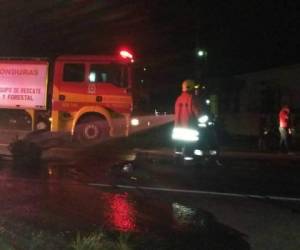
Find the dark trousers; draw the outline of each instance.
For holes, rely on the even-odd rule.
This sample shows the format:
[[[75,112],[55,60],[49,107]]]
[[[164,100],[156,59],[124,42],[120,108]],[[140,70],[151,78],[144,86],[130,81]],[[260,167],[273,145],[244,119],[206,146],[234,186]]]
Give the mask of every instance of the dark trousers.
[[[287,152],[289,151],[289,139],[288,128],[279,127],[280,137],[280,150]]]

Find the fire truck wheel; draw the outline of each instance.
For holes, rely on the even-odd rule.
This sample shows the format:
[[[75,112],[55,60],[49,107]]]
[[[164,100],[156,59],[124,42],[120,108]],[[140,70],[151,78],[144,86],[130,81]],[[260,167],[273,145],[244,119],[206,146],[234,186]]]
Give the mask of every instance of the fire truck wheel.
[[[100,142],[108,138],[109,136],[109,128],[108,124],[106,120],[93,117],[89,117],[79,122],[81,123],[79,123],[76,127],[75,132],[75,137],[79,142],[84,143],[93,143]]]

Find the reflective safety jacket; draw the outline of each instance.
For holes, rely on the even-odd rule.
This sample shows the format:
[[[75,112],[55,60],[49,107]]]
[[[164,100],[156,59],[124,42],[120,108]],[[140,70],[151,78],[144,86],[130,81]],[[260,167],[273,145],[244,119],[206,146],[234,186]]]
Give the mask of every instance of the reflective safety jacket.
[[[283,108],[279,113],[279,123],[280,127],[285,128],[289,128],[289,109],[287,108]]]
[[[182,93],[177,99],[175,105],[175,126],[178,127],[188,127],[192,125],[193,121],[194,121],[199,117],[200,111],[198,106],[195,100],[193,95],[187,92],[182,92]]]

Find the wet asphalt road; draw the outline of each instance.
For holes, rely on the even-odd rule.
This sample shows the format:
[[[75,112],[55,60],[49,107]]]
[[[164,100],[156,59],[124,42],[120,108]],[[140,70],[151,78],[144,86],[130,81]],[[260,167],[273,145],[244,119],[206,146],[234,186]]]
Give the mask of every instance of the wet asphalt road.
[[[300,207],[299,180],[300,174],[299,161],[294,159],[243,159],[232,156],[222,158],[223,167],[214,165],[206,166],[199,165],[191,166],[175,165],[171,157],[160,158],[153,155],[142,155],[132,162],[132,145],[137,146],[139,139],[133,137],[133,141],[119,140],[103,145],[74,150],[64,149],[56,149],[46,152],[44,159],[38,171],[30,171],[13,167],[12,161],[3,159],[0,164],[0,220],[26,223],[38,228],[45,228],[56,231],[82,231],[100,227],[121,231],[160,235],[164,240],[173,242],[177,249],[300,249]],[[157,145],[158,151],[169,150],[161,147],[166,145]],[[124,164],[132,163],[126,167],[124,172]],[[154,148],[150,143],[147,148]]]

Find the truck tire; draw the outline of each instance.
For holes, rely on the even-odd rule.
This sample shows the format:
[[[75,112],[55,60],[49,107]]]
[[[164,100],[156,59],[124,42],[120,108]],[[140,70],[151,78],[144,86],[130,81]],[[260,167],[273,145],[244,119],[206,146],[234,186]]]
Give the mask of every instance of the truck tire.
[[[76,125],[76,126],[74,135],[76,140],[80,142],[81,143],[98,143],[103,141],[109,138],[109,126],[106,120],[98,117],[87,117],[83,119]]]

